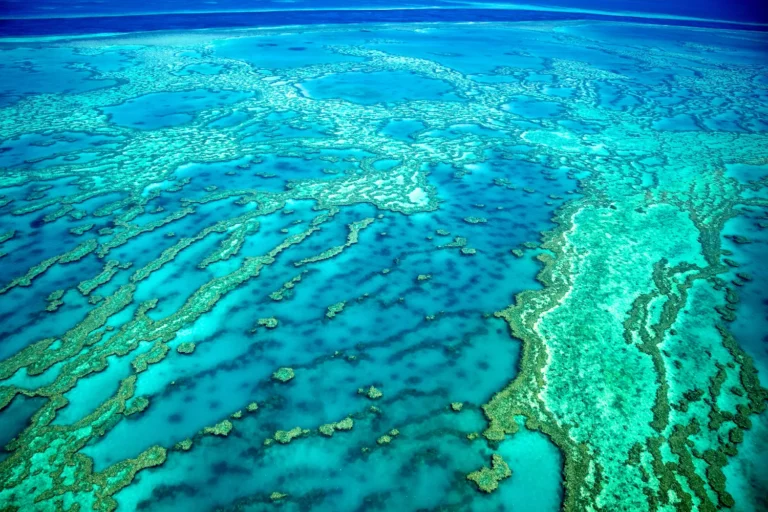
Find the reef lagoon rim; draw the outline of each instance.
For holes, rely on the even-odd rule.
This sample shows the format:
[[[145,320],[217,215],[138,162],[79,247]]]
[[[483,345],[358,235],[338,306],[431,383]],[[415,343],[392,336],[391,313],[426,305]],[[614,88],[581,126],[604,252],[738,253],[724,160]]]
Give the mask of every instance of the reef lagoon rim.
[[[766,412],[766,270],[760,263],[768,252],[768,78],[765,33],[595,21],[550,20],[513,23],[407,23],[281,27],[277,29],[174,31],[3,45],[0,60],[8,80],[0,97],[0,261],[0,338],[0,505],[21,510],[68,508],[171,510],[414,510],[599,510],[758,510],[765,508]]]

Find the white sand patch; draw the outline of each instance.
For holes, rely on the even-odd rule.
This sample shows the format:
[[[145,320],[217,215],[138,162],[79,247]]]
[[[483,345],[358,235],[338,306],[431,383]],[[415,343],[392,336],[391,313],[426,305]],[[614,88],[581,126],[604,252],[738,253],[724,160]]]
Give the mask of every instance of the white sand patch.
[[[409,199],[412,203],[420,205],[426,204],[428,198],[426,193],[421,187],[414,189],[414,190],[408,194]]]

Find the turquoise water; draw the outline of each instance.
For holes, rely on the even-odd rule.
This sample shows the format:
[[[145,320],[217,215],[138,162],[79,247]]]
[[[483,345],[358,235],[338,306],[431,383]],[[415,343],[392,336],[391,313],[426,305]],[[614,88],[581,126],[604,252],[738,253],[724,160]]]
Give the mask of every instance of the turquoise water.
[[[181,92],[165,92],[149,94],[132,99],[118,105],[107,107],[103,109],[113,123],[121,126],[151,130],[180,125],[193,120],[195,112],[216,107],[221,107],[237,103],[252,96],[246,93],[223,91],[194,90]]]
[[[288,27],[275,29],[140,33],[47,42],[0,42],[0,66],[11,73],[0,89],[0,429],[0,509],[49,510],[75,503],[100,510],[499,510],[659,510],[764,509],[768,361],[764,255],[768,252],[768,75],[765,33],[587,21],[488,24],[410,24]]]
[[[306,96],[315,99],[339,99],[365,105],[380,103],[399,102],[407,100],[460,101],[452,92],[449,84],[435,80],[425,79],[415,73],[397,72],[378,72],[362,74],[352,73],[346,73],[339,75],[332,75],[305,82],[299,85]],[[396,88],[388,88],[383,84],[398,84]]]

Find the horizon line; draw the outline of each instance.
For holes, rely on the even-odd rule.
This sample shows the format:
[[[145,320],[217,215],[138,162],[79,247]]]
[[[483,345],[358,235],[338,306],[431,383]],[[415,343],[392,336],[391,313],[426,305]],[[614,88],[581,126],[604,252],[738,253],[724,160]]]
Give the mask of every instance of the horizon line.
[[[0,16],[0,21],[49,20],[112,18],[171,15],[220,14],[248,14],[271,13],[312,12],[330,12],[391,11],[454,10],[523,11],[532,11],[595,15],[614,17],[631,17],[635,18],[715,23],[730,25],[745,25],[759,27],[768,27],[768,23],[671,15],[660,13],[647,13],[632,11],[606,11],[594,9],[583,9],[564,7],[549,7],[530,4],[503,4],[470,2],[462,3],[452,6],[375,7],[330,7],[286,9],[235,9],[213,10],[177,10],[116,13],[97,13],[42,15]]]

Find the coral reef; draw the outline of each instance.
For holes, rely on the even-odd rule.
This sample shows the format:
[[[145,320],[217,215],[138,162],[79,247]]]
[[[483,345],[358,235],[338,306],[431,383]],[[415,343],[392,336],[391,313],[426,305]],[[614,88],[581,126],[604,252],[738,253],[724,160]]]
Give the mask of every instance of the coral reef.
[[[320,433],[327,437],[332,437],[335,431],[347,431],[352,429],[354,425],[354,421],[350,416],[338,422],[321,425],[318,429]]]
[[[281,367],[272,374],[272,379],[279,382],[283,383],[287,382],[291,380],[295,377],[295,373],[293,369],[288,367]]]
[[[484,467],[467,475],[467,479],[475,483],[478,489],[485,493],[490,493],[496,490],[500,481],[512,476],[512,471],[500,455],[493,454],[491,460],[491,464],[490,468]]]
[[[278,325],[278,321],[275,317],[271,317],[269,318],[264,318],[260,319],[257,321],[257,325],[260,326],[264,327],[268,329],[273,329],[277,327]]]
[[[327,307],[326,318],[331,319],[333,318],[344,310],[346,303],[344,302],[340,302]]]
[[[301,427],[296,427],[292,429],[287,431],[279,430],[274,434],[274,440],[282,444],[286,444],[290,443],[294,439],[309,434],[310,431],[306,429],[302,429]]]
[[[10,441],[0,464],[0,503],[11,510],[115,509],[118,495],[142,471],[148,478],[162,473],[167,456],[192,459],[211,442],[233,446],[250,431],[247,460],[289,452],[292,439],[333,444],[364,435],[390,454],[418,438],[410,427],[432,414],[464,426],[476,409],[448,397],[476,400],[452,390],[432,395],[435,410],[410,424],[387,415],[409,396],[391,374],[358,374],[337,387],[352,400],[348,382],[387,382],[388,396],[372,385],[357,392],[379,404],[315,429],[272,430],[304,422],[294,418],[271,424],[291,407],[305,406],[287,393],[317,384],[315,367],[327,362],[356,371],[429,360],[419,350],[435,350],[455,364],[471,359],[446,334],[456,317],[503,323],[522,344],[519,372],[499,376],[510,381],[482,407],[488,424],[483,434],[451,429],[451,435],[476,456],[517,433],[521,416],[527,429],[544,433],[564,455],[564,510],[741,510],[726,477],[729,465],[747,443],[757,415],[765,413],[768,394],[759,381],[756,365],[733,336],[748,291],[761,276],[740,251],[758,247],[758,238],[742,227],[726,230],[726,223],[767,207],[765,178],[740,180],[731,175],[733,165],[765,166],[768,161],[764,124],[765,64],[690,47],[615,44],[607,47],[577,34],[573,24],[533,23],[500,27],[533,40],[531,52],[504,61],[536,61],[535,70],[505,65],[475,76],[444,64],[461,58],[432,53],[426,59],[398,53],[401,43],[377,40],[357,27],[335,27],[348,42],[324,46],[331,61],[266,70],[252,63],[215,54],[210,34],[125,38],[112,50],[109,37],[35,42],[36,49],[76,51],[67,66],[103,86],[5,98],[0,108],[3,172],[0,179],[2,281],[4,357],[0,364],[0,411],[36,407]],[[116,432],[170,413],[177,389],[190,401],[203,398],[220,368],[253,371],[238,402],[208,416],[188,432],[153,439],[97,466],[90,454]],[[402,73],[445,85],[447,97],[362,104],[342,98],[312,98],[306,85],[333,76]],[[356,288],[300,302],[315,322],[351,333],[307,348],[306,361],[287,358],[290,336],[246,336],[253,323],[281,334],[307,318],[281,315],[325,273]],[[485,318],[493,285],[461,291],[479,309],[455,311],[434,304],[450,279],[490,277],[502,287],[510,277],[489,269],[496,260],[514,269],[538,268],[538,280],[505,307],[519,287],[503,288],[495,318]],[[208,104],[166,116],[143,115],[139,125],[121,124],[114,110],[155,94],[179,93],[234,101]],[[368,347],[355,337],[366,331],[364,308],[381,309],[405,331]],[[496,453],[490,464],[466,476],[481,492],[492,492],[512,471]],[[504,207],[480,198],[459,213],[446,206],[472,186],[503,194]],[[520,239],[492,244],[503,211],[521,211]],[[298,382],[265,386],[270,397],[247,385],[268,382],[273,368],[283,364],[302,369]],[[201,358],[167,357],[194,352],[195,342],[216,343],[217,370],[192,368]],[[441,334],[394,353],[383,349],[421,335],[421,323]],[[382,129],[394,120],[414,120],[420,126],[403,138]],[[348,463],[375,458],[377,449],[354,445]],[[99,70],[95,62],[110,50],[120,53],[121,65]],[[402,379],[419,389],[432,368],[418,368]],[[586,62],[537,54],[572,47]],[[240,329],[253,345],[244,349],[225,344]],[[272,380],[286,383],[296,376],[288,366],[273,371]],[[396,255],[388,242],[399,236],[415,243]],[[521,166],[540,166],[542,179],[527,181]],[[219,73],[182,73],[203,60]],[[547,188],[559,176],[567,177],[577,190]],[[284,28],[266,32],[314,37],[311,30]],[[376,437],[387,420],[408,434],[397,441],[398,429]],[[441,266],[418,265],[413,261],[426,254]],[[238,310],[249,313],[245,325],[234,321]],[[33,138],[21,158],[12,150]],[[78,136],[87,140],[87,151],[74,149]],[[411,34],[439,29],[414,25]],[[271,501],[286,501],[287,494],[273,492]],[[300,162],[294,175],[285,159]],[[768,228],[764,215],[753,226]]]
[[[368,397],[368,398],[372,400],[376,400],[382,397],[384,393],[372,385],[367,389],[359,388],[357,392]]]
[[[181,354],[187,354],[185,355],[192,354],[197,346],[194,343],[190,342],[185,342],[180,344],[177,348],[177,352]]]
[[[222,436],[226,437],[231,432],[233,428],[233,424],[228,420],[224,420],[211,427],[207,427],[201,432],[204,434],[209,434],[218,436]]]

